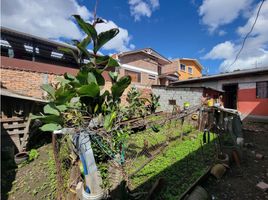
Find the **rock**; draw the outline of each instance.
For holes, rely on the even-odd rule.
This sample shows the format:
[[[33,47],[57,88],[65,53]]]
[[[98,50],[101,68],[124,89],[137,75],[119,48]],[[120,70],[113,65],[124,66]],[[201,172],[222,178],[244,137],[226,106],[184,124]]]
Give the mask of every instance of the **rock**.
[[[264,157],[262,154],[258,153],[255,154],[257,155],[255,155],[257,159],[262,160]]]
[[[264,182],[260,182],[255,186],[265,192],[268,188],[268,184]]]

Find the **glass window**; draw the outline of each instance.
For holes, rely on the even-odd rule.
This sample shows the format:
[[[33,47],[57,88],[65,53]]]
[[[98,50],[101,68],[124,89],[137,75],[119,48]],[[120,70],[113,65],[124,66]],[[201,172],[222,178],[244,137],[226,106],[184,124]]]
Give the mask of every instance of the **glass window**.
[[[256,85],[256,97],[259,98],[268,98],[268,81],[264,81],[262,82],[257,82]]]
[[[180,70],[182,71],[186,71],[186,66],[184,64],[180,64]]]
[[[188,67],[188,73],[193,74],[193,70],[192,67]]]

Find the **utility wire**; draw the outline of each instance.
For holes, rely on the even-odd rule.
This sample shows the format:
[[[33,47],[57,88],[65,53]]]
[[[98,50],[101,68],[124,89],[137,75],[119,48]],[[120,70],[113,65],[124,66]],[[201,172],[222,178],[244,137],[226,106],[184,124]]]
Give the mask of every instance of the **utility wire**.
[[[262,0],[262,1],[258,9],[256,17],[254,22],[250,30],[246,35],[244,39],[241,47],[235,58],[235,59],[232,64],[227,67],[228,69],[235,64],[243,49],[246,41],[248,37],[252,32],[254,28],[256,23],[259,16],[260,11],[264,2],[266,1],[264,0]]]

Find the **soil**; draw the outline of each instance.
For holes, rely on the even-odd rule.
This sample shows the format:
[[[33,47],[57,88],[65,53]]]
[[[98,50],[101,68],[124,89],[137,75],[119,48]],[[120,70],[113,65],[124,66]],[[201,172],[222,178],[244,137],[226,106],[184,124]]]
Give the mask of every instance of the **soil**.
[[[265,192],[256,187],[257,184],[262,181],[268,184],[268,124],[260,123],[243,123],[245,143],[251,143],[243,149],[243,155],[241,159],[241,167],[239,167],[234,163],[231,164],[230,168],[222,179],[218,180],[211,176],[205,181],[203,187],[212,195],[212,199],[225,200],[263,200],[268,199],[268,191]],[[264,159],[257,159],[255,155],[258,153],[264,155]]]
[[[2,188],[1,199],[6,199],[10,200],[17,199],[29,200],[44,199],[52,199],[51,195],[53,192],[50,181],[49,177],[51,176],[48,166],[49,154],[48,152],[51,147],[51,144],[47,144],[37,149],[39,154],[38,158],[27,164],[23,164],[16,167],[16,165],[10,166],[6,161],[7,166],[2,166],[2,174],[1,181],[6,182],[1,184],[4,188]],[[3,184],[10,185],[9,187],[4,187],[6,186]],[[13,172],[13,175],[9,174]]]

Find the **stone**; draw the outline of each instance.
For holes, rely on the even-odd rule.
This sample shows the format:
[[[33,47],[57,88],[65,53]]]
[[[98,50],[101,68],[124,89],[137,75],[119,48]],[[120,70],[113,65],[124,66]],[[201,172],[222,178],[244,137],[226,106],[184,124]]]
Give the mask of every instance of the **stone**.
[[[260,182],[255,186],[265,192],[268,188],[268,184],[264,182]]]
[[[255,154],[257,155],[255,155],[257,159],[262,160],[264,157],[262,154],[258,153]]]

